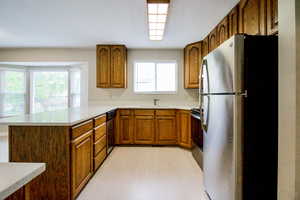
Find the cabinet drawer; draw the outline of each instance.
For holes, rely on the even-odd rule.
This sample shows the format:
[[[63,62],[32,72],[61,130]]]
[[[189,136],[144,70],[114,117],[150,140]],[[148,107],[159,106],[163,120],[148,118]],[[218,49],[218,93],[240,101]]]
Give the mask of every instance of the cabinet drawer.
[[[102,125],[95,128],[94,130],[95,132],[94,137],[94,141],[96,141],[100,139],[100,138],[106,134],[106,124],[102,124]]]
[[[142,109],[138,109],[140,110],[135,110],[135,115],[145,116],[146,115],[152,115],[150,116],[154,115],[154,110]]]
[[[93,122],[94,121],[90,120],[89,121],[82,123],[73,127],[72,126],[72,131],[71,136],[72,134],[72,139],[74,139],[89,131],[93,129]]]
[[[94,157],[94,171],[101,165],[104,160],[106,156],[106,148],[104,148],[98,155]]]
[[[161,116],[175,116],[175,110],[156,110],[156,115]]]
[[[95,127],[96,127],[106,122],[106,115],[105,114],[100,116],[99,116],[95,118],[94,117]]]
[[[126,115],[130,115],[130,110],[129,110],[121,109],[123,110],[119,110],[120,115],[122,116]]]
[[[106,142],[106,137],[104,134],[104,136],[94,143],[94,156],[96,156],[105,146],[106,148],[107,140]]]

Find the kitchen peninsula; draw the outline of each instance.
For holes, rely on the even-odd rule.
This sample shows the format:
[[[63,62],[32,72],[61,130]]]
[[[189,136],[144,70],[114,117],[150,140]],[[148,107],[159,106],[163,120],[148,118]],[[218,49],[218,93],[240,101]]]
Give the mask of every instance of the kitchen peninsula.
[[[59,199],[66,200],[75,199],[108,155],[107,150],[106,129],[106,113],[112,110],[116,110],[115,124],[114,129],[114,143],[117,145],[127,144],[125,145],[177,145],[186,148],[191,148],[192,146],[190,127],[190,111],[192,107],[186,106],[90,106],[92,107],[73,108],[64,110],[26,115],[2,119],[0,121],[0,125],[9,125],[9,162],[42,162],[47,164],[47,170],[33,182],[31,184],[30,191],[30,199]]]

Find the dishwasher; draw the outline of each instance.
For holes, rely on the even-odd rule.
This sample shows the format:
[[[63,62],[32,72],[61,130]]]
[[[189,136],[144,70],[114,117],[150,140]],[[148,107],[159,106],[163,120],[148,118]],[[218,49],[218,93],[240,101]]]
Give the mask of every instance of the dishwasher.
[[[108,154],[113,150],[114,146],[115,124],[115,122],[116,110],[112,110],[112,111],[107,112],[107,123],[106,121],[107,127],[107,154]]]

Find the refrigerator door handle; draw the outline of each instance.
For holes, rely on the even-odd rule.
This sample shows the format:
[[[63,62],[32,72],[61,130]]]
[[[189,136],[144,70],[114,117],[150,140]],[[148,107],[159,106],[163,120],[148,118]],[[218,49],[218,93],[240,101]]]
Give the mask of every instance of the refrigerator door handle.
[[[205,90],[205,93],[209,93],[209,81],[208,66],[207,59],[204,59],[202,62],[202,68],[201,73],[202,71],[201,75],[202,74],[200,77],[199,83],[201,84],[199,88],[200,90],[200,94],[204,93],[204,88],[203,85],[206,84],[207,90],[206,92]],[[204,82],[205,80],[205,83]]]
[[[207,105],[203,105],[205,106],[201,108],[201,125],[204,132],[205,133],[207,132],[209,123],[209,111],[210,97],[208,96],[202,96],[202,104],[204,104],[205,100],[204,102],[204,98],[207,98]]]

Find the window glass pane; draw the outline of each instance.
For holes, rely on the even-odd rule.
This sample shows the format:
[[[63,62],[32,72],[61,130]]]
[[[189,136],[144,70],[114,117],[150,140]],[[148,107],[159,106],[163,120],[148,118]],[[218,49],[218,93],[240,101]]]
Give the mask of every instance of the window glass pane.
[[[136,75],[135,91],[139,92],[143,92],[154,91],[155,89],[155,63],[138,63],[135,65],[136,69],[135,71]]]
[[[24,114],[25,112],[25,94],[20,94],[22,93],[17,94],[17,93],[15,94],[4,94],[3,97],[3,112],[2,116],[9,116],[13,115]]]
[[[64,109],[68,107],[68,72],[33,72],[33,107],[32,111],[35,113],[39,112],[56,110],[60,109]]]
[[[157,91],[176,91],[175,85],[176,79],[175,81],[176,75],[175,69],[176,67],[175,63],[158,63],[157,66]]]
[[[4,92],[7,93],[24,93],[25,91],[25,74],[24,72],[10,71],[5,71],[4,74]]]
[[[9,116],[13,115],[24,114],[25,112],[25,93],[26,89],[25,82],[25,72],[21,71],[4,71],[2,72],[3,82],[3,90],[1,96],[0,102],[2,102],[0,116]]]

